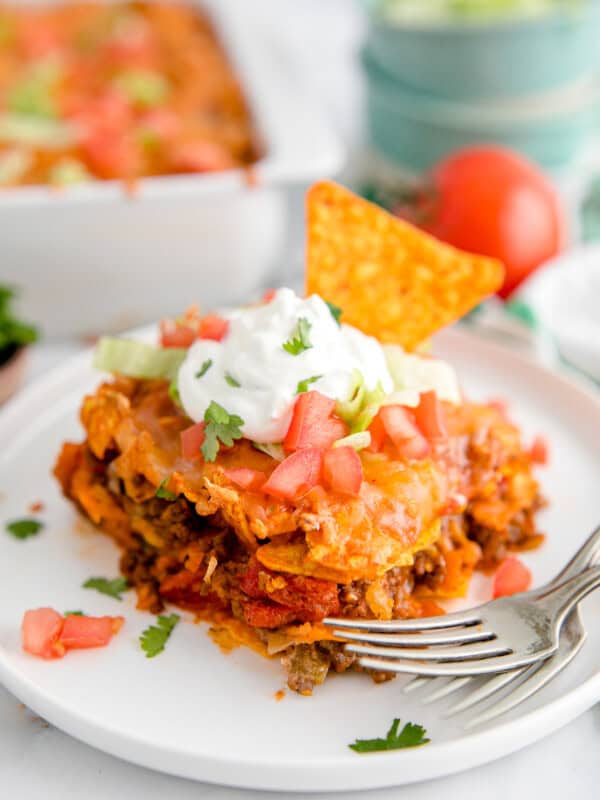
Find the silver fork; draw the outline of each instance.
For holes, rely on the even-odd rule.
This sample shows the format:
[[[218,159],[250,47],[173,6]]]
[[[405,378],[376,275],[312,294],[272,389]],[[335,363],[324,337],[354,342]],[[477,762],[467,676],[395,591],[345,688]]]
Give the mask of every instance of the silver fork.
[[[379,621],[326,619],[325,623],[334,628],[335,636],[361,644],[346,644],[347,651],[361,656],[359,663],[365,667],[379,670],[435,676],[470,676],[504,672],[528,665],[549,657],[558,649],[561,626],[569,612],[589,593],[600,586],[600,567],[593,567],[558,585],[533,592],[498,599],[473,609],[440,617],[385,622]]]
[[[563,626],[557,651],[545,661],[487,678],[484,684],[473,690],[463,699],[446,710],[442,716],[448,718],[468,710],[504,689],[508,689],[503,697],[464,723],[464,727],[468,729],[489,721],[511,710],[540,690],[572,662],[585,643],[586,635],[578,606],[568,614]],[[534,590],[530,594],[539,595],[592,565],[600,556],[600,525],[589,537],[572,559],[550,583]],[[432,691],[421,696],[422,703],[429,704],[447,697],[476,680],[475,676],[457,677],[447,679],[416,676],[402,690],[405,694],[424,687],[433,687]],[[439,686],[439,680],[446,682]]]

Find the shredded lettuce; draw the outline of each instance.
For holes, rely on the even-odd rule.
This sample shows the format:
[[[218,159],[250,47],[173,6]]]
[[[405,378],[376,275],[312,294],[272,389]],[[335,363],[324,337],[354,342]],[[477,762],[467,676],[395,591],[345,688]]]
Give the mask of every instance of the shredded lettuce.
[[[50,149],[60,149],[68,147],[75,143],[77,138],[74,129],[66,123],[44,117],[18,113],[0,114],[0,139],[7,142],[34,146],[40,146]]]
[[[358,432],[347,436],[334,442],[333,448],[348,446],[358,451],[359,451],[367,447],[371,444],[371,436],[370,432],[365,430],[365,431]]]
[[[354,369],[352,375],[349,395],[347,400],[338,400],[336,404],[336,413],[349,427],[352,434],[364,431],[368,428],[379,409],[385,396],[385,392],[380,382],[374,389],[368,390],[364,378],[360,370]]]
[[[252,442],[252,446],[257,450],[264,453],[269,456],[278,461],[284,461],[285,455],[282,444],[269,444],[254,442]]]
[[[25,174],[30,167],[33,161],[33,154],[28,149],[15,147],[0,153],[0,185],[7,185],[18,182]]]
[[[75,158],[65,158],[52,167],[48,175],[50,183],[55,186],[65,187],[80,184],[90,180],[91,176],[84,163]]]
[[[158,105],[165,101],[169,93],[169,84],[166,78],[158,72],[145,69],[132,69],[121,73],[115,80],[115,85],[127,96],[130,101],[143,108],[150,108]]]
[[[94,367],[100,370],[141,379],[161,378],[171,381],[175,380],[180,366],[186,356],[187,350],[176,348],[161,348],[137,341],[117,338],[104,337],[99,340],[95,351]]]
[[[394,382],[394,393],[390,398],[386,398],[386,403],[394,402],[413,407],[419,405],[419,394],[426,391],[433,390],[440,399],[456,404],[461,403],[461,395],[460,388],[456,374],[451,365],[442,360],[422,357],[406,352],[400,347],[396,345],[383,345],[388,368]]]

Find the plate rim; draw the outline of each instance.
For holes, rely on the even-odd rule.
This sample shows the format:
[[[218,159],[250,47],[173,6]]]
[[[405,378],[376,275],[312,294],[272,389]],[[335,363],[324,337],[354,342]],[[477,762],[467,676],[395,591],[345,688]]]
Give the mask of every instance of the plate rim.
[[[452,774],[500,758],[542,738],[564,726],[600,700],[600,669],[576,687],[552,700],[545,705],[516,718],[447,742],[433,743],[426,748],[411,750],[411,776],[396,775],[402,765],[403,751],[379,754],[375,762],[379,769],[373,769],[372,757],[350,762],[343,756],[314,759],[307,765],[297,761],[278,761],[275,766],[267,760],[244,757],[219,756],[161,746],[104,724],[100,727],[76,709],[56,703],[46,691],[11,665],[0,646],[0,681],[9,691],[58,728],[91,746],[118,758],[165,773],[224,786],[265,790],[318,792],[372,789],[403,785]],[[61,388],[68,379],[82,380],[78,373],[79,368],[89,366],[93,348],[73,356],[30,383],[0,411],[0,434],[7,433],[15,439],[13,420],[25,414],[28,405],[37,402],[44,391]],[[552,371],[543,365],[503,345],[478,337],[467,331],[452,329],[441,334],[447,346],[451,348],[453,339],[461,347],[474,345],[515,361],[548,379],[562,383],[566,389],[583,395],[600,418],[600,399],[585,382],[565,371]],[[145,326],[127,335],[145,339],[155,330],[155,326]],[[241,768],[238,776],[230,776],[227,770],[236,764]],[[10,459],[10,446],[6,455],[0,462]]]

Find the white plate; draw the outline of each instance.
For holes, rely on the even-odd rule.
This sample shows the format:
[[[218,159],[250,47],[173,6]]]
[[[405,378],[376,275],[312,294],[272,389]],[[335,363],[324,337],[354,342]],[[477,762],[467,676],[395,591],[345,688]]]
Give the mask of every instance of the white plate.
[[[36,538],[17,542],[0,530],[0,681],[38,714],[79,739],[117,756],[162,771],[205,781],[251,788],[316,791],[362,789],[407,783],[452,773],[498,758],[552,732],[600,700],[600,595],[589,597],[584,608],[590,636],[582,654],[560,678],[510,715],[467,736],[458,721],[443,721],[439,715],[443,705],[425,706],[401,693],[401,680],[378,686],[362,675],[334,676],[309,699],[289,692],[280,703],[273,696],[283,685],[281,666],[242,649],[225,657],[198,626],[180,623],[164,653],[152,660],[145,660],[136,639],[153,618],[134,609],[131,593],[121,603],[80,587],[89,575],[117,575],[117,550],[107,538],[84,530],[48,475],[62,440],[81,437],[76,417],[81,398],[97,381],[87,355],[77,358],[28,389],[0,415],[3,456],[0,466],[0,523],[26,515],[32,501],[43,500],[46,529]],[[525,557],[538,583],[550,578],[600,519],[600,400],[574,385],[498,347],[454,331],[441,338],[437,349],[455,362],[471,395],[511,397],[514,413],[528,435],[541,431],[552,440],[553,459],[542,478],[552,505],[539,521],[550,536],[544,548]],[[92,614],[123,612],[127,623],[110,648],[72,654],[62,661],[48,663],[23,654],[19,640],[19,623],[24,609],[48,604],[62,610],[81,608]],[[383,735],[394,716],[426,725],[432,742],[423,748],[363,756],[346,748],[354,739]],[[485,578],[475,580],[474,599],[484,599],[489,588]]]

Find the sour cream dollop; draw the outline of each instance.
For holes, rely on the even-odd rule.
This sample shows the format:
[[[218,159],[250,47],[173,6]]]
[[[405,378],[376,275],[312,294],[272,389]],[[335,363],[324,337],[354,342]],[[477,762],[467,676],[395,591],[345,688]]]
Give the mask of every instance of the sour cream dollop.
[[[202,420],[208,406],[214,401],[243,420],[242,432],[245,437],[260,443],[282,442],[290,424],[300,382],[315,378],[307,387],[333,399],[345,400],[350,395],[353,371],[360,370],[368,389],[374,389],[380,381],[386,394],[392,392],[394,385],[387,364],[383,348],[377,340],[348,325],[339,325],[333,317],[326,303],[317,295],[302,299],[289,289],[279,289],[269,303],[260,306],[241,308],[221,315],[229,321],[229,331],[222,341],[198,340],[189,350],[178,374],[178,389],[182,405],[189,417],[197,422]],[[282,347],[297,334],[299,319],[306,319],[309,324],[308,340],[311,346],[295,356]],[[212,362],[199,378],[207,362]]]

